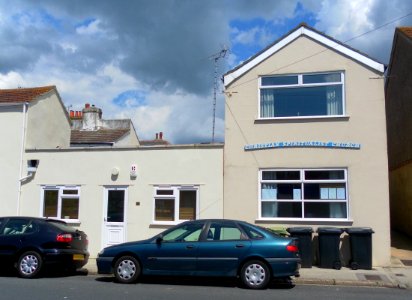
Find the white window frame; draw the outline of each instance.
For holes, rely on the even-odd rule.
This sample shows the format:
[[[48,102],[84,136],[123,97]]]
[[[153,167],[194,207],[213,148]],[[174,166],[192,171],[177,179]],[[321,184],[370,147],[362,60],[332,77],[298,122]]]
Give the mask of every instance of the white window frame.
[[[274,220],[279,221],[321,221],[319,222],[328,221],[350,221],[349,214],[350,213],[349,206],[348,179],[348,173],[347,168],[311,168],[299,169],[293,168],[289,169],[275,168],[259,170],[258,197],[258,213],[259,215],[258,220],[266,221],[270,221]],[[317,199],[304,199],[304,186],[308,183],[323,183],[327,184],[340,183],[345,183],[345,199],[331,199],[327,200]],[[332,203],[330,202],[339,203],[346,203],[346,218],[305,218],[304,215],[305,203]],[[300,192],[301,196],[301,200],[293,199],[275,199],[267,200],[269,199],[262,200],[262,183],[277,183],[300,184],[301,188]],[[272,217],[262,217],[262,202],[298,202],[302,203],[302,207],[301,218]],[[344,179],[320,180],[305,180],[305,171],[344,171]],[[262,180],[262,174],[266,171],[299,171],[300,175],[300,180]]]
[[[40,216],[44,218],[44,209],[45,201],[44,196],[46,190],[53,190],[58,191],[57,212],[57,217],[48,217],[52,219],[62,220],[68,223],[80,223],[80,218],[74,219],[67,219],[61,216],[62,210],[62,199],[78,199],[78,214],[80,217],[80,201],[81,197],[80,190],[80,186],[73,186],[60,185],[56,186],[41,186],[41,199]],[[63,194],[63,190],[76,190],[78,194]]]
[[[324,72],[303,73],[293,74],[276,74],[260,76],[258,83],[258,120],[268,120],[309,119],[313,119],[317,118],[321,119],[328,118],[347,118],[346,111],[345,78],[345,71],[326,71]],[[336,115],[320,115],[300,116],[278,117],[261,117],[261,89],[294,88],[298,88],[311,87],[322,86],[335,85],[337,84],[342,84],[342,114]],[[338,74],[338,72],[341,76],[341,82],[311,83],[303,83],[303,76],[306,75]],[[282,85],[262,85],[262,78],[269,77],[274,77],[277,76],[298,76],[298,84]]]
[[[199,219],[199,186],[195,185],[155,185],[154,188],[153,197],[152,220],[152,224],[161,225],[175,225],[180,223],[184,221],[188,221],[188,219],[179,219],[180,195],[180,191],[196,191],[196,206],[195,219]],[[156,207],[156,199],[164,199],[174,201],[174,221],[159,221],[155,219]],[[173,191],[173,195],[158,195],[156,192],[160,190],[169,190]]]

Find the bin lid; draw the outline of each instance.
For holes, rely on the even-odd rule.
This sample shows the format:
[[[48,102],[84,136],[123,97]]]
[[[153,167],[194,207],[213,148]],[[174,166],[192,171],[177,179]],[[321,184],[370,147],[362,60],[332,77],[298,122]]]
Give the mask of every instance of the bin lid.
[[[375,232],[369,227],[352,227],[350,228],[346,228],[345,231],[349,234],[371,234]]]
[[[333,227],[319,227],[317,231],[318,233],[333,234],[341,234],[344,230],[345,229]]]
[[[312,233],[313,231],[314,230],[310,227],[290,227],[286,229],[289,233]]]

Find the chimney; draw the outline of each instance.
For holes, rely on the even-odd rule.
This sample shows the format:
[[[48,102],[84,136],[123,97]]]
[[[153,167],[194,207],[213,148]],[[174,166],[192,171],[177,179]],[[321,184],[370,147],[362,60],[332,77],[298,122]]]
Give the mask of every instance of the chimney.
[[[159,139],[162,140],[163,138],[163,132],[160,132],[159,135]]]
[[[155,139],[157,140],[159,135],[158,134],[157,132],[156,134],[156,138]]]
[[[90,106],[90,104],[86,103],[84,109],[79,113],[83,116],[82,123],[82,130],[98,130],[102,125],[102,118],[101,120],[102,115],[102,111],[101,109],[94,106],[94,105]]]

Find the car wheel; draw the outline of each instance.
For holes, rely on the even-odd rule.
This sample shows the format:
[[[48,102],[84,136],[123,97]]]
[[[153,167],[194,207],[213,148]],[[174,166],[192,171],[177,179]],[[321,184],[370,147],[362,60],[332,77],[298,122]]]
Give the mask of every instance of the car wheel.
[[[242,268],[240,276],[243,283],[247,288],[256,289],[261,289],[265,288],[268,284],[270,280],[271,275],[269,269],[266,264],[261,261],[257,260],[253,260],[245,263]]]
[[[114,270],[114,274],[118,282],[123,283],[132,283],[136,281],[140,275],[141,272],[141,268],[139,263],[134,257],[130,256],[124,256],[122,257],[121,257],[116,261]]]
[[[19,258],[17,264],[17,271],[19,276],[23,278],[33,278],[37,276],[41,270],[43,263],[43,261],[39,253],[38,253],[34,251],[30,251],[23,253]]]

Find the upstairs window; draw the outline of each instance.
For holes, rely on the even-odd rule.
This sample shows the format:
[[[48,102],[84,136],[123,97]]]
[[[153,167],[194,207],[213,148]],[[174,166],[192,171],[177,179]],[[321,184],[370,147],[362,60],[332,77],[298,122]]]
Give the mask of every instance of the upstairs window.
[[[341,72],[333,72],[329,73],[286,75],[266,76],[260,78],[260,111],[259,115],[261,119],[270,118],[283,118],[325,116],[340,116],[344,115],[344,74]]]

